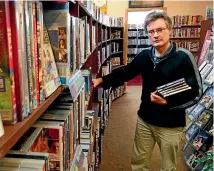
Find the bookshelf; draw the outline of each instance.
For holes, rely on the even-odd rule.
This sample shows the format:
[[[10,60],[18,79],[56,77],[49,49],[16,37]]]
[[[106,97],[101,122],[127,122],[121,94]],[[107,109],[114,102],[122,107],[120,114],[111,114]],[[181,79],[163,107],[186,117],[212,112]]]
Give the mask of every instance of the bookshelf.
[[[186,15],[182,16],[176,15],[178,16],[172,16],[172,35],[171,40],[175,42],[178,47],[186,48],[188,50],[192,53],[195,58],[196,62],[200,53],[199,52],[199,44],[201,28],[202,16],[198,15],[193,16],[191,15]]]
[[[4,125],[5,132],[3,136],[0,139],[0,158],[3,158],[8,151],[12,148],[19,139],[19,138],[23,136],[24,134],[31,126],[42,114],[51,104],[59,95],[63,90],[64,89],[63,86],[60,86],[51,96],[34,111],[33,112],[32,114],[23,121],[21,122],[19,122],[13,125]]]
[[[184,160],[190,170],[196,171],[203,170],[208,166],[211,168],[206,170],[212,170],[213,164],[213,137],[214,133],[213,124],[213,80],[214,82],[213,75],[214,71],[213,66],[213,46],[211,42],[206,50],[207,52],[203,57],[199,56],[203,61],[199,66],[199,70],[202,78],[203,94],[201,98],[198,103],[191,107],[186,110],[186,125],[184,134],[185,138],[185,144],[183,147],[183,154]],[[208,39],[209,40],[213,41],[213,30],[209,37],[204,38],[204,45]],[[203,159],[208,157],[210,152],[211,158],[202,162],[197,162],[197,160]],[[207,25],[205,26],[201,28],[205,28]],[[212,58],[208,58],[209,55]],[[202,24],[204,23],[202,20]],[[209,30],[210,28],[206,28]]]
[[[73,141],[79,146],[83,140],[80,136],[85,133],[82,126],[86,117],[92,122],[90,140],[90,146],[88,150],[88,167],[93,170],[97,170],[101,161],[102,141],[102,137],[112,101],[111,94],[116,94],[115,98],[122,96],[124,92],[123,86],[119,87],[120,93],[115,89],[105,91],[101,88],[93,88],[91,79],[99,77],[112,71],[111,67],[112,59],[119,57],[119,66],[123,66],[123,18],[112,18],[102,13],[98,7],[91,1],[65,1],[43,2],[37,2],[40,6],[32,2],[24,1],[25,7],[29,6],[38,8],[37,14],[43,13],[39,17],[45,18],[40,23],[44,24],[43,28],[46,43],[45,48],[49,47],[49,51],[56,60],[52,59],[52,63],[56,64],[57,68],[60,67],[63,69],[67,68],[64,73],[70,73],[62,79],[62,72],[59,72],[58,79],[60,76],[61,84],[45,97],[30,111],[29,116],[26,116],[23,120],[13,124],[4,124],[4,135],[0,139],[0,160],[4,157],[25,134],[41,117],[47,111],[55,109],[60,110],[67,110],[67,108],[76,114],[74,120],[78,121],[75,126],[79,128],[74,131],[75,135]],[[50,20],[48,12],[59,9],[64,11],[68,20],[60,20],[61,27],[65,28],[67,36],[66,38],[67,46],[59,47],[60,50],[65,50],[67,56],[56,58],[56,56],[60,56],[55,48],[59,45],[53,44],[53,31],[55,28],[50,26]],[[74,74],[81,71],[88,89],[84,88],[83,84],[79,85],[81,81],[77,80],[77,83],[68,84],[77,77]],[[36,35],[36,29],[40,30],[36,28],[36,24],[32,23],[33,32],[30,38],[36,49],[36,39],[44,40]],[[78,148],[74,147],[71,158],[76,161],[76,152],[78,152]],[[57,106],[64,97],[66,102],[69,106]],[[78,90],[74,99],[70,98],[74,89]],[[35,82],[40,78],[35,71]],[[38,97],[43,90],[39,89],[36,95]],[[26,37],[24,35],[17,33],[17,37]],[[42,43],[37,45],[39,49],[43,45]],[[27,80],[22,83],[28,85]],[[43,31],[39,32],[43,37]],[[58,63],[64,61],[63,65]],[[31,58],[36,61],[38,58]],[[13,1],[11,1],[11,6],[13,6]],[[37,52],[32,50],[32,54]],[[66,145],[63,146],[65,152]],[[12,47],[17,46],[13,43]],[[14,36],[12,41],[16,40]],[[11,12],[13,16],[16,14]],[[38,60],[43,57],[41,55]],[[75,84],[74,88],[70,88]],[[71,159],[70,163],[74,163]],[[50,55],[48,53],[44,55]],[[20,86],[20,89],[24,88]]]
[[[150,47],[150,43],[147,35],[143,27],[144,27],[143,24],[129,24],[128,29],[128,63],[130,63],[137,54],[145,48]]]

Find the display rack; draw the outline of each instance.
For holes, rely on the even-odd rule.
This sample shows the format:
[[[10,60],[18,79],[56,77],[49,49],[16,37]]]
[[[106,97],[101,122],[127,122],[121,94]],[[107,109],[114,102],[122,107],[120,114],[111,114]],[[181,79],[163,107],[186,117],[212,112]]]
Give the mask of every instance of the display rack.
[[[5,134],[0,138],[0,158],[1,160],[34,124],[46,110],[52,107],[56,107],[59,97],[66,95],[66,100],[69,102],[74,103],[77,108],[77,118],[85,117],[92,118],[93,126],[91,129],[91,144],[88,153],[88,164],[90,168],[97,170],[101,161],[102,141],[102,134],[106,120],[109,115],[110,107],[112,100],[110,97],[110,90],[99,90],[99,88],[93,88],[91,81],[92,78],[97,78],[103,75],[103,73],[107,74],[111,72],[111,59],[118,57],[120,58],[120,65],[123,65],[123,18],[112,18],[102,13],[98,7],[93,2],[85,1],[84,2],[78,1],[56,1],[52,2],[38,2],[43,4],[43,9],[47,10],[51,6],[57,9],[63,7],[64,3],[68,7],[66,11],[71,21],[68,25],[71,35],[71,43],[66,47],[71,47],[72,51],[70,53],[74,55],[72,59],[69,61],[72,69],[67,81],[68,85],[65,84],[58,87],[49,97],[44,99],[23,121],[10,125],[4,125]],[[79,37],[80,45],[77,49],[74,46],[77,42],[73,40],[75,36],[75,30],[72,24],[78,20],[85,29],[85,37]],[[85,84],[83,82],[82,77],[77,84],[73,82],[76,77],[74,73],[79,73],[84,70],[83,76],[90,77],[90,80],[85,80]],[[86,98],[84,94],[83,86],[78,87],[77,94],[71,90],[77,87],[78,84],[88,85],[88,94]],[[77,136],[75,143],[81,143],[80,136],[82,130],[81,125],[85,121],[81,121],[81,123],[78,123],[79,129],[76,136]],[[88,111],[92,110],[95,112],[90,116],[82,111]],[[87,106],[84,106],[85,102],[82,101],[84,98],[87,102]],[[76,32],[77,34],[82,31],[80,28]],[[47,32],[51,31],[47,25]],[[124,89],[120,88],[122,91],[121,96],[124,92]],[[73,99],[68,95],[71,92]],[[67,86],[71,87],[69,92]],[[112,89],[112,92],[118,91]],[[79,53],[79,56],[75,55]]]
[[[191,107],[186,110],[186,117],[187,125],[185,128],[185,144],[183,148],[183,152],[184,160],[190,170],[197,171],[205,170],[206,167],[208,170],[212,170],[213,160],[212,156],[209,160],[205,160],[202,162],[198,162],[200,159],[208,157],[209,155],[213,155],[213,136],[214,132],[213,123],[213,84],[214,80],[213,76],[214,72],[212,61],[213,63],[213,45],[214,44],[210,43],[206,50],[204,48],[203,50],[208,51],[204,55],[199,57],[203,59],[203,63],[199,65],[199,70],[202,78],[203,94],[201,98],[198,103]],[[213,31],[209,37],[204,38],[204,45],[208,39],[208,41],[213,41]],[[211,28],[208,28],[208,31],[210,31]]]

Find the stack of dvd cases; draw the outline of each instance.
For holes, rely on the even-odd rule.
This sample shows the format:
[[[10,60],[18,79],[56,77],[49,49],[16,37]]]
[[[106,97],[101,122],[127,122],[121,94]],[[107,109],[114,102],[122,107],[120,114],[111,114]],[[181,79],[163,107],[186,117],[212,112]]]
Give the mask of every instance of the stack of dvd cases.
[[[164,98],[180,93],[191,89],[191,88],[186,82],[184,78],[181,78],[181,79],[171,82],[161,86],[157,87],[157,94]]]

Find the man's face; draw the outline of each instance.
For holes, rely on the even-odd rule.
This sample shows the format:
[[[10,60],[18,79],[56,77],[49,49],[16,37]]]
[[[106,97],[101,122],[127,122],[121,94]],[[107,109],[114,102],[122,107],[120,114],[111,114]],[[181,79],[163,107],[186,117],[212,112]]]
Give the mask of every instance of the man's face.
[[[166,23],[164,19],[160,18],[161,19],[158,19],[154,21],[153,21],[147,25],[148,36],[153,47],[161,47],[167,44],[169,41],[171,33],[172,32],[171,29],[168,29]]]

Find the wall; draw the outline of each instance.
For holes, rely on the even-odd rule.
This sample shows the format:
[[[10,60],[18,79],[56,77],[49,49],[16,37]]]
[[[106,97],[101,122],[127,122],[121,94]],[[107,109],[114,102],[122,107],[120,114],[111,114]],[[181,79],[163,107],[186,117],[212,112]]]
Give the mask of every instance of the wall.
[[[166,1],[165,3],[164,1],[164,6],[167,7],[167,12],[169,16],[178,15],[202,15],[204,19],[205,18],[206,12],[206,6],[213,6],[213,2],[211,1],[194,1],[196,2],[190,1],[175,1],[177,2],[170,1]]]
[[[204,18],[205,16],[206,10],[206,6],[213,6],[213,2],[211,1],[194,1],[196,2],[190,1],[164,1],[164,7],[167,7],[167,14],[168,12],[169,16],[178,15],[202,15]],[[109,16],[116,17],[124,17],[125,15],[125,9],[128,8],[128,1],[122,0],[107,0],[107,13]]]
[[[107,0],[107,15],[111,16],[112,17],[125,17],[125,9],[128,8],[128,1],[122,0]]]

